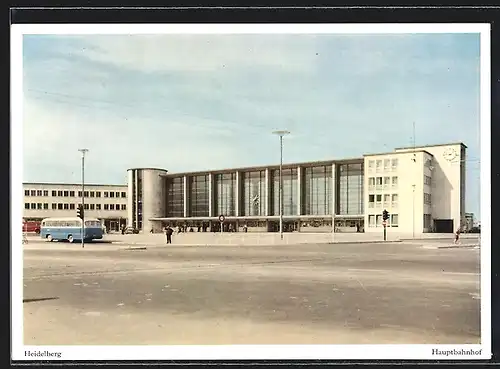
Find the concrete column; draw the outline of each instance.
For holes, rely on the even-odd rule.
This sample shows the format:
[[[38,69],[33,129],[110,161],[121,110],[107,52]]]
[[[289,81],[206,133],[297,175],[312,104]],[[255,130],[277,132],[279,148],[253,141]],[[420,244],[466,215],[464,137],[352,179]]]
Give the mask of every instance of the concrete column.
[[[213,205],[214,201],[214,187],[213,185],[214,181],[214,177],[213,173],[211,173],[208,175],[209,181],[209,217],[213,217],[214,215],[214,209]]]
[[[332,180],[331,184],[332,188],[331,209],[333,215],[335,215],[336,203],[336,165],[334,164],[332,164]]]
[[[265,215],[268,216],[270,215],[270,200],[271,202],[270,195],[271,194],[270,187],[270,173],[269,169],[266,169],[265,172],[265,196],[266,200],[265,207]]]
[[[301,166],[297,167],[297,215],[301,215],[302,209],[302,193],[301,174]]]
[[[235,199],[235,216],[239,216],[240,214],[240,195],[241,179],[240,172],[237,171],[236,174],[236,180]]]
[[[133,226],[133,222],[134,214],[133,209],[134,201],[133,203],[134,191],[134,184],[135,186],[134,177],[134,171],[132,170],[128,170],[127,173],[127,179],[128,177],[127,184],[127,226]]]
[[[185,218],[188,217],[188,180],[187,176],[184,176],[183,179],[184,204],[184,216]]]
[[[143,169],[142,174],[143,196],[142,200],[143,204],[142,217],[142,231],[149,232],[152,228],[154,232],[161,232],[161,222],[150,220],[153,218],[160,218],[165,217],[166,195],[164,177],[167,173],[167,170]]]

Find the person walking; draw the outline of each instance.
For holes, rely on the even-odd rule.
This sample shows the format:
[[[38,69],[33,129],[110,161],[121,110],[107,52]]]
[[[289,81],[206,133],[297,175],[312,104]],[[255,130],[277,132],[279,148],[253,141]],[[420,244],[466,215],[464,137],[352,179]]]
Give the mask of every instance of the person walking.
[[[455,244],[459,244],[459,240],[460,234],[461,232],[459,227],[455,233],[454,245]]]
[[[172,243],[172,239],[173,229],[169,226],[167,226],[166,231],[167,244],[171,244]]]

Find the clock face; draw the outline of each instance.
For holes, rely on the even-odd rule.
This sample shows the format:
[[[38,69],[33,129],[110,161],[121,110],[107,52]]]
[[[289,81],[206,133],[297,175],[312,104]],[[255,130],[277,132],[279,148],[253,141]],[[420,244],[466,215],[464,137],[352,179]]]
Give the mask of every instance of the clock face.
[[[452,148],[447,148],[443,154],[443,155],[446,160],[451,161],[457,158],[458,156],[458,154],[456,150]]]

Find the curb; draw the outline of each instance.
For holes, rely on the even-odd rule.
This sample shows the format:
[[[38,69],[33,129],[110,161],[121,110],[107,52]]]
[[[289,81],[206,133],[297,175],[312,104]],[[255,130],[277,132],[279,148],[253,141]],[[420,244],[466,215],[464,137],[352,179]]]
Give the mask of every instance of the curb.
[[[453,246],[437,246],[438,249],[445,249],[462,248],[478,248],[479,246],[479,244],[471,244],[471,245]]]

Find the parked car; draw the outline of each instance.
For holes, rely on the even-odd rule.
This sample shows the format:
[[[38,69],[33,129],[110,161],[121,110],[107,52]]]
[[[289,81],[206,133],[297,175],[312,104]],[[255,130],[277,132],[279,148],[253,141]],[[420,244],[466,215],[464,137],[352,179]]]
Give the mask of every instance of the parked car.
[[[23,221],[22,227],[22,231],[26,233],[33,233],[40,234],[40,230],[41,222],[37,221]]]
[[[139,232],[139,230],[133,227],[129,227],[131,226],[125,228],[125,232],[123,233],[128,234],[138,234]]]

